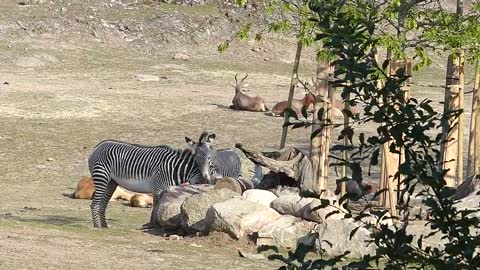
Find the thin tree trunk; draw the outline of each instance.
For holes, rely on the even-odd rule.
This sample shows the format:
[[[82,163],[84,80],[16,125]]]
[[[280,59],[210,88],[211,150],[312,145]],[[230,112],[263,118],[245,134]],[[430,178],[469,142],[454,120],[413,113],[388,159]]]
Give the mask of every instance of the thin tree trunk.
[[[475,137],[474,150],[474,159],[473,166],[474,166],[473,170],[474,174],[480,174],[480,106],[480,59],[477,59],[475,77],[474,92],[476,96],[477,104],[475,112],[475,132],[474,139]]]
[[[443,143],[441,148],[442,158],[442,169],[447,171],[445,176],[446,186],[455,187],[456,178],[458,153],[458,128],[458,118],[451,121],[445,121],[442,126],[442,131],[444,143]],[[460,109],[459,96],[459,58],[453,54],[448,57],[445,95],[444,112],[452,111]]]
[[[294,64],[291,77],[291,82],[289,91],[288,102],[288,107],[291,108],[293,98],[295,90],[295,87],[298,81],[298,72],[301,55],[302,50],[303,46],[303,43],[299,41],[297,44],[296,54],[295,57]],[[283,149],[285,147],[288,129],[288,127],[284,125],[282,129],[282,132],[280,145],[280,149]],[[284,124],[288,123],[289,117],[287,113],[285,113],[284,116]]]
[[[463,181],[463,164],[464,166],[463,157],[464,136],[463,132],[464,122],[464,114],[465,110],[464,101],[464,54],[463,50],[458,54],[459,62],[459,94],[458,92],[459,100],[459,106],[463,111],[460,115],[458,121],[458,158],[457,156],[458,161],[457,183],[457,188]],[[460,2],[462,1],[457,1]]]
[[[476,144],[479,139],[476,135],[476,131],[479,127],[477,124],[477,120],[479,119],[478,115],[479,105],[479,100],[480,96],[478,84],[480,83],[480,66],[479,68],[480,62],[478,58],[476,62],[475,80],[473,90],[472,98],[472,102],[469,135],[468,155],[467,162],[467,177],[477,174],[478,168],[477,164],[476,157],[479,154],[477,149],[480,146]]]
[[[314,108],[312,134],[317,134],[312,137],[310,154],[312,162],[313,175],[318,187],[318,192],[321,192],[327,188],[328,175],[328,161],[329,149],[331,126],[324,126],[328,119],[331,119],[331,103],[329,98],[334,92],[330,90],[329,79],[332,73],[330,63],[319,60],[317,66],[316,82]],[[322,108],[324,112],[321,119],[318,119],[318,113]]]

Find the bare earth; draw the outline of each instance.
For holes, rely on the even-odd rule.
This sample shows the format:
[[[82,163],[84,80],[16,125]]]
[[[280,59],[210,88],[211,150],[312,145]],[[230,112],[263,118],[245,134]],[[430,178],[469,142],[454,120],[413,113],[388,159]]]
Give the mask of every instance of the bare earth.
[[[262,149],[278,148],[282,120],[259,113],[233,111],[228,109],[233,95],[231,84],[236,73],[249,73],[250,89],[264,97],[270,107],[287,97],[290,70],[294,49],[290,40],[273,40],[263,44],[253,43],[235,44],[231,50],[222,55],[215,51],[220,38],[213,31],[221,32],[222,25],[211,23],[212,35],[193,42],[181,39],[183,30],[165,30],[161,26],[175,23],[171,16],[188,16],[188,26],[197,25],[199,33],[203,33],[202,20],[209,16],[219,16],[215,7],[178,7],[166,5],[133,8],[115,3],[112,7],[100,1],[89,1],[88,5],[73,0],[0,9],[0,167],[0,269],[55,269],[78,268],[101,269],[151,268],[160,269],[270,269],[278,267],[277,263],[261,260],[249,260],[238,256],[237,247],[253,253],[253,245],[245,240],[238,242],[219,235],[173,240],[137,230],[149,219],[150,209],[135,209],[118,202],[111,202],[107,212],[109,230],[92,229],[89,201],[70,199],[62,194],[72,192],[82,175],[88,175],[87,158],[90,150],[101,140],[112,139],[151,145],[166,144],[184,148],[184,136],[196,138],[204,129],[216,133],[219,147],[232,148],[236,142]],[[308,147],[308,130],[299,129],[290,132],[288,143],[304,149]],[[308,52],[301,67],[304,77],[313,76],[312,53]],[[159,76],[159,81],[142,82],[134,77],[139,73]],[[419,81],[434,81],[444,75],[443,70],[435,69],[432,75],[426,75]],[[190,56],[190,61],[172,60],[172,54],[182,52]],[[251,175],[252,164],[244,159],[245,175]],[[119,22],[138,30],[120,30]],[[253,47],[264,47],[267,51],[253,52]],[[444,95],[438,94],[436,100],[440,101]],[[421,92],[424,97],[432,93]],[[164,43],[158,43],[162,36]]]

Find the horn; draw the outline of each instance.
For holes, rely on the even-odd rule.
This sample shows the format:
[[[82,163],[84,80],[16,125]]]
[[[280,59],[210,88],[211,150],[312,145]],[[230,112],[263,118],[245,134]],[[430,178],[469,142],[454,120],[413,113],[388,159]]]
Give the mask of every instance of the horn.
[[[238,85],[238,80],[237,79],[238,73],[236,73],[235,78],[236,85]]]
[[[246,74],[247,75],[243,78],[242,78],[241,82],[242,82],[250,75]]]

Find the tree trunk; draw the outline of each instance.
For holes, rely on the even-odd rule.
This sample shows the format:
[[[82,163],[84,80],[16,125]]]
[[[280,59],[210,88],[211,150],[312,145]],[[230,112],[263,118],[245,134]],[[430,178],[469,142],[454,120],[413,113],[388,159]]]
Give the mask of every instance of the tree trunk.
[[[298,72],[301,55],[303,44],[299,41],[297,44],[296,54],[295,57],[294,64],[291,77],[291,82],[289,91],[288,102],[288,107],[291,108],[293,98],[295,90],[295,87],[298,82]],[[282,133],[281,137],[280,148],[281,149],[285,147],[288,129],[288,127],[284,125],[282,129]],[[284,124],[288,123],[289,117],[288,113],[284,113]]]
[[[446,186],[455,187],[455,182],[457,169],[458,149],[459,146],[458,141],[459,129],[458,122],[458,118],[449,121],[445,121],[442,127],[442,131],[444,142],[441,147],[442,159],[442,169],[447,171],[445,176]],[[461,107],[459,95],[459,88],[460,79],[459,74],[460,60],[457,56],[452,54],[448,57],[446,81],[444,112],[459,110]]]
[[[475,78],[474,93],[476,93],[477,106],[476,110],[475,119],[475,128],[476,126],[475,132],[474,155],[474,163],[473,161],[474,170],[473,168],[474,174],[480,174],[480,106],[480,59],[477,59]]]
[[[463,159],[464,134],[463,134],[465,105],[464,104],[464,54],[463,50],[458,54],[459,62],[459,94],[458,92],[459,99],[459,103],[460,109],[464,111],[460,115],[458,121],[458,155],[457,160],[458,165],[457,179],[456,184],[457,182],[457,187],[460,186],[463,181],[463,168],[464,164]]]
[[[480,91],[479,87],[480,81],[480,59],[477,59],[476,63],[474,85],[473,89],[471,114],[469,136],[468,156],[467,163],[467,177],[475,175],[479,173],[480,167],[480,131],[476,131],[480,128],[479,106],[480,96]]]
[[[332,103],[334,100],[334,93],[333,88],[330,87],[329,80],[333,75],[333,70],[329,62],[318,61],[316,78],[316,82],[314,108],[312,132],[311,149],[310,154],[312,162],[313,174],[313,178],[317,185],[319,194],[327,188],[329,161],[328,157],[329,153],[330,143],[331,125],[326,125],[331,123],[331,113]],[[323,110],[322,118],[318,120],[318,113]]]

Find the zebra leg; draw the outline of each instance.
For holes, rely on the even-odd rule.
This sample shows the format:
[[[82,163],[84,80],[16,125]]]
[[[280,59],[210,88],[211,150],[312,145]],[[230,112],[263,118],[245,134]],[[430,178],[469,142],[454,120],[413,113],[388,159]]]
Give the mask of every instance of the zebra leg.
[[[103,168],[98,167],[93,170],[92,175],[93,181],[95,188],[93,199],[91,204],[91,208],[93,223],[94,228],[107,228],[105,217],[105,210],[111,197],[117,186],[116,182],[110,179],[110,178]]]

